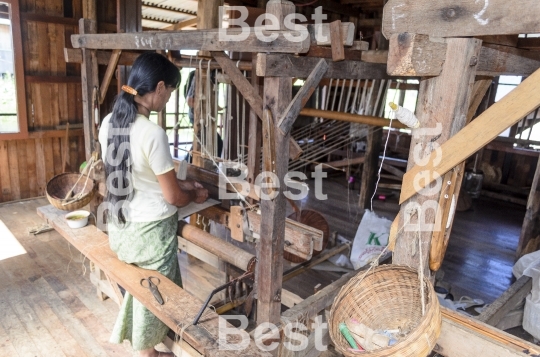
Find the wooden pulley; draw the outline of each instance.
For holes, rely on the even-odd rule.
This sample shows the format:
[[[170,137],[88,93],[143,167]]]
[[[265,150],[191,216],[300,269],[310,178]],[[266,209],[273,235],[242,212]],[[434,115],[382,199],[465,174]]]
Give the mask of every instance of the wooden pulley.
[[[323,215],[316,211],[307,209],[301,210],[298,207],[294,202],[288,199],[288,201],[291,205],[293,207],[294,213],[288,216],[288,218],[298,222],[322,231],[323,233],[323,242],[321,250],[313,249],[313,253],[312,257],[318,255],[325,250],[329,239],[330,229],[329,225]],[[306,259],[297,256],[289,252],[284,251],[284,258],[289,261],[295,263],[301,263],[306,261]]]

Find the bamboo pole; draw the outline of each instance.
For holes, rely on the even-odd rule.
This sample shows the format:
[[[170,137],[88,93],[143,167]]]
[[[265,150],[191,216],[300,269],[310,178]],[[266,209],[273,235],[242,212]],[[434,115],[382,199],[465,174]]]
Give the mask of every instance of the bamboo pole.
[[[300,113],[300,115],[336,120],[369,125],[382,127],[390,125],[390,120],[379,117],[373,116],[352,114],[348,113],[331,111],[314,109],[312,108],[304,108]],[[396,120],[392,121],[392,128],[407,128],[405,125]]]

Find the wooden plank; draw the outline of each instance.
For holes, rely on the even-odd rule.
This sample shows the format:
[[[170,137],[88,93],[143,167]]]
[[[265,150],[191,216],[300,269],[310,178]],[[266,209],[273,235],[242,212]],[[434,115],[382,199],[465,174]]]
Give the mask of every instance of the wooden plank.
[[[332,49],[327,47],[312,45],[306,54],[306,56],[322,58],[327,58],[332,59]],[[352,61],[361,61],[363,56],[364,51],[353,50],[346,48],[344,50],[344,59]]]
[[[518,3],[501,0],[463,0],[458,3],[452,0],[442,0],[435,3],[428,0],[390,0],[384,7],[382,32],[388,39],[392,34],[405,32],[429,35],[435,37],[454,37],[517,34],[540,33],[540,25],[537,20],[540,15],[540,9],[536,0],[523,0]]]
[[[80,83],[82,79],[78,76],[68,76],[46,75],[37,75],[35,76],[25,76],[25,80],[28,84],[35,83]]]
[[[327,60],[321,59],[315,67],[293,99],[286,109],[278,124],[281,130],[285,133],[289,133],[294,123],[300,112],[312,95],[328,68]]]
[[[166,302],[164,305],[159,305],[151,295],[149,291],[140,286],[139,281],[148,275],[146,270],[117,260],[116,254],[109,249],[107,236],[92,225],[76,230],[70,229],[63,218],[64,213],[50,206],[38,207],[38,215],[46,220],[65,238],[79,250],[85,253],[86,257],[93,262],[114,280],[118,282],[137,299],[142,302],[153,313],[157,316],[174,331],[179,334],[182,326],[190,324],[202,306],[202,302],[190,295],[171,281],[157,272],[151,273],[161,279],[159,289]],[[218,343],[218,316],[209,310],[197,326],[188,326],[183,332],[184,339],[202,353],[208,356],[236,356],[235,352],[220,350]],[[253,356],[269,356],[269,354],[259,351],[251,340],[250,346],[244,352]],[[178,305],[183,307],[181,311],[177,310]]]
[[[311,43],[308,35],[304,41],[295,42],[287,40],[284,36],[286,33],[296,37],[303,35],[298,31],[262,31],[263,35],[268,36],[272,34],[278,34],[276,40],[269,42],[261,41],[252,30],[246,40],[239,41],[237,39],[224,40],[219,36],[223,37],[223,30],[217,29],[208,30],[181,31],[175,32],[153,32],[112,34],[72,35],[72,44],[74,48],[103,49],[148,50],[189,49],[193,50],[214,51],[259,52],[306,53],[309,49]],[[237,36],[242,33],[242,29],[227,29],[226,34],[230,36]]]
[[[375,193],[377,177],[379,156],[382,145],[382,132],[379,128],[369,127],[369,132],[367,138],[367,147],[362,168],[362,179],[360,185],[359,208],[362,209],[372,209],[371,199]]]
[[[283,258],[284,244],[286,199],[283,193],[284,183],[280,185],[279,194],[272,200],[261,200],[261,238],[257,247],[258,266],[256,275],[257,287],[257,324],[265,322],[276,323],[280,321],[282,280],[283,276]],[[265,77],[264,82],[263,107],[271,111],[274,124],[275,154],[274,172],[282,183],[288,170],[288,158],[285,154],[289,152],[289,134],[282,133],[279,129],[278,122],[292,98],[292,83],[290,78],[279,78]],[[280,28],[284,28],[283,18],[295,12],[295,5],[289,1],[270,0],[267,5],[267,13],[277,16],[280,20],[279,24]],[[263,161],[269,159],[263,157]]]
[[[27,167],[27,171],[29,191],[29,197],[35,197],[39,196],[38,194],[37,179],[36,154],[35,156],[36,151],[35,146],[36,148],[35,140],[28,140],[26,146]]]
[[[478,151],[505,130],[526,116],[540,105],[540,71],[537,70],[500,101],[494,104],[465,128],[441,145],[443,159],[434,166],[434,161],[438,154],[434,151],[430,156],[429,163],[424,166],[414,166],[405,174],[403,188],[401,192],[400,203],[402,203],[416,193],[412,180],[420,171],[427,171],[441,176],[452,168]],[[433,174],[426,181],[418,183],[420,190],[433,181]]]
[[[341,30],[341,21],[337,20],[330,24],[330,36],[332,48],[332,61],[336,62],[345,60],[343,41]]]
[[[466,124],[467,114],[476,72],[476,66],[471,66],[471,59],[478,56],[481,46],[481,41],[476,39],[449,39],[445,63],[440,76],[432,78],[423,78],[420,83],[419,99],[416,114],[421,124],[421,128],[429,128],[429,131],[413,130],[414,138],[411,142],[408,166],[409,169],[430,154],[441,155],[438,146],[455,136],[458,131]],[[398,235],[394,252],[393,263],[415,267],[424,266],[425,274],[429,274],[429,249],[433,230],[440,230],[443,225],[432,206],[438,204],[442,184],[430,189],[408,197],[411,198],[407,203],[401,206],[398,227],[404,227]],[[409,184],[418,188],[418,178],[413,184],[414,175],[408,176],[410,170],[404,175],[401,194]],[[443,161],[447,161],[446,156],[448,152],[442,149]],[[442,100],[432,101],[427,98],[442,98]],[[450,166],[449,170],[461,162],[462,160]],[[422,257],[414,252],[422,251]]]
[[[462,357],[479,356],[502,357],[529,357],[540,353],[539,347],[522,339],[499,330],[493,327],[454,311],[441,307],[442,319],[441,333],[437,343],[439,347],[434,351],[448,357]]]
[[[538,245],[539,243],[537,238],[540,234],[540,224],[537,218],[540,213],[540,157],[539,159],[536,168],[533,180],[529,194],[526,207],[526,211],[521,230],[516,255],[518,258],[526,254],[531,253],[539,249]]]
[[[21,322],[22,325],[29,335],[30,339],[35,345],[42,356],[49,355],[67,357],[56,342],[51,334],[45,329],[43,329],[36,314],[26,301],[26,295],[24,298],[18,285],[11,285],[4,288],[9,304]]]
[[[502,319],[520,303],[524,300],[531,291],[532,287],[532,279],[529,277],[524,275],[515,282],[496,300],[492,303],[477,317],[478,321],[483,322],[492,326],[497,326]]]
[[[269,54],[259,53],[257,59],[257,75],[263,77],[263,76],[272,77],[284,77],[307,78],[314,68],[319,62],[319,58],[309,57],[296,57],[283,54]],[[383,79],[390,78],[386,72],[386,64],[360,62],[356,61],[348,61],[334,62],[327,60],[328,66],[328,70],[323,77],[325,78],[344,79]]]
[[[326,110],[322,110],[310,108],[305,108],[300,111],[300,115],[308,116],[313,117],[317,117],[334,120],[344,121],[353,123],[364,124],[372,126],[384,127],[390,125],[390,121],[387,119],[379,117],[367,115],[362,115]],[[393,119],[391,127],[394,128],[407,128],[403,123]]]
[[[37,190],[39,194],[45,194],[46,186],[47,182],[45,170],[45,165],[44,140],[42,139],[36,139],[35,142],[36,169]]]
[[[258,116],[254,111],[250,111],[249,115],[248,140],[248,175],[247,180],[252,183],[255,182],[256,177],[261,171],[261,166],[262,138],[262,117]],[[256,65],[256,57],[252,55],[251,83],[254,93],[260,96],[263,90],[262,83],[262,79],[257,76],[255,71]],[[295,149],[293,145],[290,145],[289,150],[289,157],[293,160],[291,149]],[[262,97],[261,99],[261,110],[262,108]],[[293,138],[292,142],[296,143]]]

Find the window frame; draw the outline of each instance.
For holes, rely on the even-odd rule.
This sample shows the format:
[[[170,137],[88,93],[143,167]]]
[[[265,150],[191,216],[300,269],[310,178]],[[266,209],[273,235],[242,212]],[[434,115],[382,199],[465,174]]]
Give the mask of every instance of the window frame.
[[[0,140],[27,139],[29,136],[27,115],[26,96],[25,79],[23,53],[22,45],[21,26],[19,0],[0,0],[0,2],[8,3],[10,8],[10,12],[11,30],[13,50],[15,84],[16,88],[17,112],[17,119],[19,128],[19,132],[15,133],[0,133]]]

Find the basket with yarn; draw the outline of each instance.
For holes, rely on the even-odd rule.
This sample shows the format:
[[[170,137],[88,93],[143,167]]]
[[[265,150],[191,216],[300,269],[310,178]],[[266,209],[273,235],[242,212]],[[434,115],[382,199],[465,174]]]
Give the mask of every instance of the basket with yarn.
[[[357,356],[384,357],[396,356],[405,357],[425,357],[432,351],[440,334],[442,319],[437,296],[431,283],[425,277],[421,285],[418,271],[408,267],[393,265],[382,265],[356,275],[341,289],[332,306],[329,317],[329,334],[337,350],[347,357]]]
[[[47,183],[46,192],[46,196],[49,201],[55,208],[66,211],[70,211],[77,210],[85,206],[91,202],[94,196],[96,189],[95,181],[84,175],[77,173],[64,173],[54,177]]]

